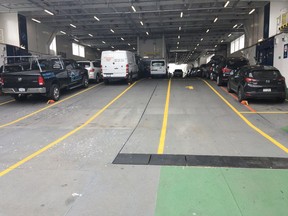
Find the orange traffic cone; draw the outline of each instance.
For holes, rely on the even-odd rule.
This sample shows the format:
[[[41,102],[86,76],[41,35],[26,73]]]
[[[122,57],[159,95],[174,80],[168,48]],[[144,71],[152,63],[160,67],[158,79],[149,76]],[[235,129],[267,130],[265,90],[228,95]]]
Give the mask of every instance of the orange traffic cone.
[[[48,100],[47,104],[52,104],[56,102],[53,100]]]
[[[248,105],[248,101],[247,100],[243,100],[242,99],[241,104],[246,105]]]

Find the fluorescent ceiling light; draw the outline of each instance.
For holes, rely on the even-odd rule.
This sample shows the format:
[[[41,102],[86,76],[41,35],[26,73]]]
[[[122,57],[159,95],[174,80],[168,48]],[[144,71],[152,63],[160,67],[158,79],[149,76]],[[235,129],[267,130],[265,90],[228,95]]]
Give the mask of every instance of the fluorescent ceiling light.
[[[206,32],[207,33],[211,30],[207,29]]]
[[[231,33],[228,35],[229,38],[232,34]]]
[[[180,25],[179,30],[180,31],[182,29]]]
[[[104,41],[101,42],[104,44],[106,44],[106,42]]]
[[[179,44],[179,42],[176,43]]]
[[[114,49],[114,46],[112,46],[110,47]]]
[[[121,40],[124,41],[124,38],[121,37]]]
[[[262,42],[264,40],[262,38],[258,40],[258,42]]]
[[[133,47],[133,50],[135,50],[135,47]]]
[[[142,21],[140,21],[140,24],[143,26],[144,25]]]
[[[147,35],[149,35],[149,32],[146,32]]]
[[[93,35],[91,34],[87,34],[91,37],[93,37]]]
[[[225,9],[228,5],[229,5],[230,1],[227,1],[224,6]]]
[[[181,12],[180,15],[181,19],[183,16],[183,12]]]
[[[218,19],[218,17],[216,17],[213,22],[215,23]]]
[[[32,18],[31,20],[38,23],[40,23],[42,22],[36,19]]]
[[[131,7],[134,12],[136,12],[136,10],[134,6],[132,5]]]
[[[79,42],[79,40],[75,39],[74,40],[74,41]]]
[[[44,11],[49,14],[52,15],[53,15],[55,14],[50,11],[45,9]]]
[[[199,43],[196,45],[199,46]]]
[[[177,45],[177,50],[179,48]]]
[[[252,14],[255,10],[256,9],[252,9],[249,13],[250,14]]]
[[[109,30],[113,33],[115,33],[113,29],[111,29]]]
[[[203,38],[199,39],[202,41],[203,41]]]
[[[91,47],[91,45],[89,43],[87,46]]]
[[[235,28],[237,27],[237,24],[236,24],[232,27]]]
[[[101,49],[97,48],[98,51],[101,51],[99,50]]]
[[[99,21],[101,20],[96,16],[94,16],[94,20],[95,18],[98,22]]]
[[[196,50],[197,48],[198,47],[193,48]]]
[[[215,49],[217,46],[218,45],[215,45]]]
[[[76,26],[72,24],[70,24],[71,27],[76,28]]]
[[[65,34],[67,33],[63,31],[59,31],[61,32],[60,33]]]
[[[178,39],[180,39],[180,35],[179,34]]]
[[[131,46],[130,42],[129,44],[128,42],[128,46]]]
[[[225,41],[222,39],[221,42],[222,43]]]

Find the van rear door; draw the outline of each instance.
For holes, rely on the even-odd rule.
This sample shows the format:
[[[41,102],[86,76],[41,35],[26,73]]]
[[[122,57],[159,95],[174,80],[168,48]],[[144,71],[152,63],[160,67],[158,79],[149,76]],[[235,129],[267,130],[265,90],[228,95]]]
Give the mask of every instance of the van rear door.
[[[151,66],[150,71],[151,69],[151,75],[165,75],[166,73],[166,65],[164,60],[152,60],[151,62]]]
[[[128,63],[127,60],[127,54],[126,56],[125,52],[116,52],[110,51],[112,52],[102,52],[102,56],[101,60],[103,76],[105,78],[107,78],[112,77],[110,78],[117,77],[126,77],[126,68]]]

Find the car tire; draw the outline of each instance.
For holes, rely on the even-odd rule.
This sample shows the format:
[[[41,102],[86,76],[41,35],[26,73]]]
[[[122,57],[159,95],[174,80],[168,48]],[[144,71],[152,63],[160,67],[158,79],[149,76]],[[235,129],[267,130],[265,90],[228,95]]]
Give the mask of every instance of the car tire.
[[[131,73],[127,79],[127,84],[132,84],[133,82],[133,78]]]
[[[96,74],[96,77],[95,82],[98,83],[100,82],[100,79],[99,74]]]
[[[58,85],[57,84],[53,84],[50,89],[49,95],[49,99],[56,101],[58,101],[60,98],[60,90]]]
[[[89,81],[88,76],[84,75],[82,79],[82,85],[84,88],[88,88],[89,84]]]
[[[105,85],[108,85],[109,84],[109,80],[108,79],[104,79],[103,81]]]
[[[231,93],[233,92],[231,88],[229,80],[228,79],[227,86],[227,90],[230,94]]]
[[[222,79],[219,75],[218,77],[217,75],[216,82],[218,86],[222,86],[223,84]]]
[[[278,101],[280,103],[284,103],[286,99],[287,98],[279,98]]]
[[[245,100],[244,91],[242,86],[238,88],[237,97],[238,95],[238,101],[241,102],[244,100]]]
[[[12,96],[16,101],[23,101],[27,99],[27,95],[20,94],[17,94]]]
[[[210,80],[214,81],[212,80],[214,80],[213,73],[210,73]]]

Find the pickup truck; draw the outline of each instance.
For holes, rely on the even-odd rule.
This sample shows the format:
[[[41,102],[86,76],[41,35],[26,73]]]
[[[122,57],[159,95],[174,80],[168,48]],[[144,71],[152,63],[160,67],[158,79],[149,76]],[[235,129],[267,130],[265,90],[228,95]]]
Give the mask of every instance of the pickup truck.
[[[76,61],[69,59],[63,59],[58,57],[42,58],[35,56],[13,56],[9,57],[5,57],[8,64],[3,64],[3,72],[1,76],[2,88],[2,92],[15,98],[15,100],[20,101],[26,99],[28,95],[40,94],[45,96],[54,101],[58,101],[60,97],[60,93],[62,89],[71,89],[82,86],[86,89],[89,84],[88,71],[77,65]]]

